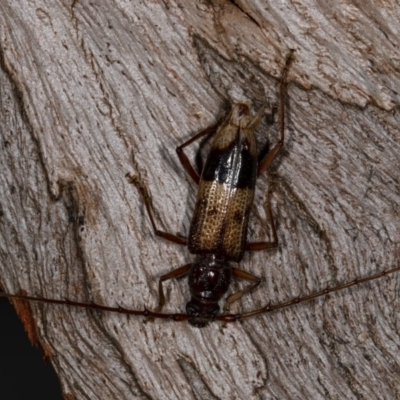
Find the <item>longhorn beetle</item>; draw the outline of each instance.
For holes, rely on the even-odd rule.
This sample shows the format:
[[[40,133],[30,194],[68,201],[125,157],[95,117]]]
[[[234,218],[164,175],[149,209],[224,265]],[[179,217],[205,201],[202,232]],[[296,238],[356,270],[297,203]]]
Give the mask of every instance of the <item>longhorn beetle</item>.
[[[228,310],[230,304],[237,300],[260,284],[260,278],[250,273],[232,266],[230,262],[240,262],[245,251],[257,251],[275,248],[279,243],[270,206],[270,195],[268,194],[265,209],[271,225],[273,240],[269,242],[246,242],[246,237],[249,215],[254,195],[256,180],[273,162],[284,145],[285,95],[288,71],[293,59],[292,50],[286,60],[279,83],[279,110],[280,138],[277,144],[258,163],[256,143],[254,132],[261,122],[265,106],[253,116],[248,105],[243,103],[234,104],[230,113],[221,126],[213,126],[202,131],[181,145],[176,149],[181,164],[193,181],[199,185],[197,199],[188,239],[157,229],[150,195],[139,177],[127,175],[128,181],[136,186],[143,199],[155,235],[172,242],[182,245],[187,245],[190,252],[196,255],[195,261],[173,270],[159,278],[159,311],[133,310],[120,307],[108,307],[93,302],[89,303],[78,302],[67,299],[53,299],[17,294],[0,293],[1,297],[94,309],[153,318],[160,318],[181,321],[187,320],[196,327],[202,327],[215,320],[226,322],[231,322],[283,308],[353,286],[377,279],[400,270],[400,266],[319,291],[278,304],[268,304],[261,308],[241,314],[219,314],[219,302],[228,290],[232,278],[251,282],[248,287],[227,297],[224,311]],[[167,280],[184,276],[188,274],[189,286],[192,298],[186,305],[186,313],[169,314],[160,312],[165,303],[162,283]],[[201,138],[211,134],[215,135],[201,177],[197,173],[182,149]]]

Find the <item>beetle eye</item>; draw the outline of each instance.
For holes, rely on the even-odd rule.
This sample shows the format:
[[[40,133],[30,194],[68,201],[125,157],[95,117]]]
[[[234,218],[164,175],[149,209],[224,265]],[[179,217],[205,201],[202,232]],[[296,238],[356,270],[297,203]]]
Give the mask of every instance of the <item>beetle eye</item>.
[[[191,302],[188,302],[186,306],[186,310],[187,314],[191,315],[195,315],[199,314],[200,309],[199,306],[190,301]]]
[[[211,308],[210,308],[208,312],[210,315],[211,316],[216,316],[219,312],[220,308],[218,304],[215,305]]]

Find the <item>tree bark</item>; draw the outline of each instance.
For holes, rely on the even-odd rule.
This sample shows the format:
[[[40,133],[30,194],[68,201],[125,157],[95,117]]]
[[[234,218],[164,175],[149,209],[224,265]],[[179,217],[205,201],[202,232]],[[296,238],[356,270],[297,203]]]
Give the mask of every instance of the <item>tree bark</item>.
[[[247,1],[68,2],[3,0],[0,7],[1,61],[1,207],[0,280],[4,291],[76,300],[137,309],[157,307],[157,277],[194,259],[185,248],[155,238],[139,194],[124,175],[140,173],[152,196],[160,228],[187,236],[197,189],[183,171],[173,149],[191,136],[224,117],[234,101],[248,101],[255,110],[267,101],[273,110],[278,103],[277,83],[288,51],[295,49],[295,60],[289,73],[287,125],[285,149],[266,175],[259,178],[248,238],[259,241],[269,234],[263,204],[269,186],[279,239],[278,250],[247,254],[240,267],[265,279],[258,289],[233,306],[234,313],[284,301],[398,265],[400,224],[399,133],[400,80],[398,34],[400,7],[393,2]],[[400,399],[399,274],[394,275],[286,309],[232,324],[213,323],[201,330],[184,323],[145,319],[51,305],[31,304],[32,322],[24,321],[38,336],[39,343],[56,368],[66,398],[87,399],[362,399]],[[168,302],[164,311],[182,312],[189,295],[185,279],[165,283]],[[279,125],[267,118],[256,134],[260,145],[277,142]]]

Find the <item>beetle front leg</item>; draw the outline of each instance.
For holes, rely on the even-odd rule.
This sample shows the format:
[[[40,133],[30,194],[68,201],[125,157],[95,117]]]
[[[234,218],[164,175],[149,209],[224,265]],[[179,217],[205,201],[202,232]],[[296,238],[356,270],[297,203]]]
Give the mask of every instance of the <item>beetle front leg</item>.
[[[223,308],[225,313],[229,310],[230,304],[239,299],[244,295],[248,293],[257,287],[261,283],[261,278],[246,271],[236,268],[232,268],[232,277],[238,280],[245,280],[254,283],[242,290],[234,293],[227,297],[225,304]]]
[[[159,302],[158,311],[162,311],[161,310],[165,304],[165,295],[164,295],[162,283],[167,280],[173,279],[177,279],[184,276],[189,272],[191,265],[191,263],[178,268],[171,271],[166,274],[162,275],[159,279]]]

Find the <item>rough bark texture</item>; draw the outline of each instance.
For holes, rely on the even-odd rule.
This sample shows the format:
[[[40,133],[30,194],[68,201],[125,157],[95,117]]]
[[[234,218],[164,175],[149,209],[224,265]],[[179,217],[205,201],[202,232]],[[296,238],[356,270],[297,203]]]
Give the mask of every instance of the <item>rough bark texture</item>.
[[[265,278],[260,288],[236,305],[234,311],[249,310],[269,302],[278,302],[395,266],[398,262],[400,226],[399,217],[400,94],[399,5],[389,1],[171,1],[2,1],[0,7],[1,207],[0,282],[10,294],[22,289],[31,294],[137,308],[156,307],[158,276],[193,259],[186,249],[155,238],[137,190],[126,182],[125,173],[141,173],[153,197],[161,227],[186,235],[197,190],[179,165],[174,148],[195,133],[224,116],[232,101],[247,100],[256,108],[266,101],[277,105],[277,79],[289,49],[295,49],[296,59],[289,75],[286,149],[265,177],[260,178],[248,237],[255,239],[268,235],[262,206],[268,186],[273,185],[272,203],[280,242],[278,250],[247,254],[241,267]],[[214,323],[201,331],[183,323],[156,321],[57,306],[31,306],[40,343],[58,371],[66,398],[88,399],[400,399],[399,275],[395,275],[281,311],[229,325]],[[182,311],[189,295],[185,280],[167,283],[168,311]],[[264,123],[258,132],[259,143],[276,142],[277,124]]]

